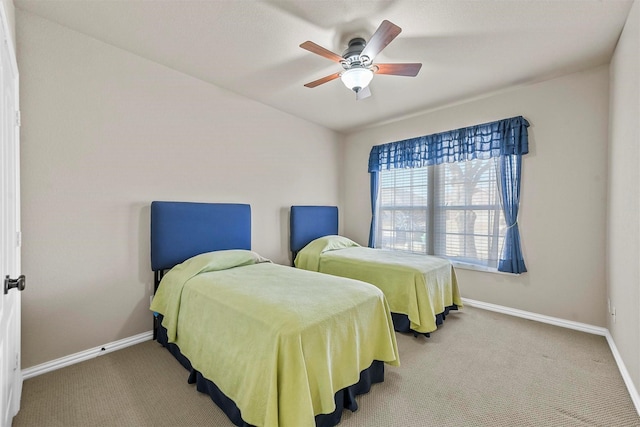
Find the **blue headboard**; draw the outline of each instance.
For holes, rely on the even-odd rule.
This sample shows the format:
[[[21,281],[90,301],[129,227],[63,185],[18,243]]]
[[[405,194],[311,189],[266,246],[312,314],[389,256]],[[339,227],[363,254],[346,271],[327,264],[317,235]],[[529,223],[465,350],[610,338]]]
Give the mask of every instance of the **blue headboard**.
[[[309,243],[317,238],[329,235],[338,235],[338,208],[335,206],[291,206],[290,215],[290,248],[294,255],[294,260],[296,253]]]
[[[234,249],[251,249],[251,210],[249,204],[200,203],[155,201],[151,203],[151,266],[153,271],[160,271],[168,269],[198,254],[219,250]]]

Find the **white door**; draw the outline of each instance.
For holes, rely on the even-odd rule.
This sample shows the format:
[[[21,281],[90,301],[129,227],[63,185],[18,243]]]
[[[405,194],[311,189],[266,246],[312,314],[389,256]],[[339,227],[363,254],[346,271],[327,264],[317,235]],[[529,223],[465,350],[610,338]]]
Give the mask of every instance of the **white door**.
[[[22,378],[20,364],[20,318],[21,296],[19,290],[24,286],[24,278],[20,278],[20,253],[19,140],[18,76],[17,65],[13,45],[10,39],[4,5],[0,3],[0,97],[0,278],[4,283],[0,298],[0,427],[8,427],[19,410],[22,385]]]

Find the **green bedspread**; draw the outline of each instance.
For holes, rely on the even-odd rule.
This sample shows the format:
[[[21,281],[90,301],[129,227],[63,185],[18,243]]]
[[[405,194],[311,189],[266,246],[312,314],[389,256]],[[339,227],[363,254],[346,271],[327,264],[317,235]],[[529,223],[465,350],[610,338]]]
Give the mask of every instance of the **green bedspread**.
[[[152,302],[151,310],[163,314],[170,342],[175,342],[196,370],[215,383],[240,409],[245,422],[258,426],[302,427],[315,426],[314,415],[335,411],[334,394],[341,389],[359,382],[359,373],[378,360],[397,366],[399,359],[389,308],[383,293],[375,287],[363,282],[319,274],[270,263],[249,251],[222,251],[197,256],[174,268],[165,275]]]
[[[437,257],[362,247],[341,236],[327,236],[313,241],[300,251],[295,260],[296,267],[364,281],[375,285],[384,292],[392,312],[408,315],[411,329],[423,333],[433,332],[437,329],[435,318],[436,314],[442,313],[446,307],[456,304],[459,308],[463,305],[460,296],[454,268],[448,260]]]

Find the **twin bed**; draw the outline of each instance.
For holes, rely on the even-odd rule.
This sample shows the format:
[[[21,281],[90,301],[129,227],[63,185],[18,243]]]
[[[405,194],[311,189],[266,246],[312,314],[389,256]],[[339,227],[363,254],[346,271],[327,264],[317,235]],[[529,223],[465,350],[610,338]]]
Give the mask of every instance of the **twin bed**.
[[[195,383],[198,391],[208,393],[234,424],[240,426],[332,426],[339,423],[343,408],[357,409],[356,395],[368,392],[372,384],[384,380],[384,363],[399,366],[398,350],[388,302],[380,289],[362,281],[321,274],[272,263],[251,250],[251,211],[249,205],[172,202],[153,202],[151,206],[151,263],[155,273],[156,291],[151,307],[156,317],[157,340],[171,352],[190,373],[189,381]]]
[[[299,268],[360,280],[374,285],[384,292],[392,313],[395,329],[400,332],[410,332],[428,335],[442,323],[450,310],[456,310],[462,306],[454,268],[448,260],[437,257],[363,247],[348,239],[338,235],[338,209],[334,206],[292,206],[290,212],[290,244],[295,266]]]

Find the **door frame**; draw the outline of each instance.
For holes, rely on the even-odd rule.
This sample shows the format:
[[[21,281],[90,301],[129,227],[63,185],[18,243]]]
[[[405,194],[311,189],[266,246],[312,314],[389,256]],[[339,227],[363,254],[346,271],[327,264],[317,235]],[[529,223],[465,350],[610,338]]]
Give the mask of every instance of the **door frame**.
[[[19,88],[19,76],[15,51],[14,36],[8,23],[7,8],[5,1],[0,1],[1,49],[5,49],[9,63],[2,63],[1,67],[3,75],[11,81],[2,84],[11,92],[10,104],[6,104],[7,95],[2,91],[3,96],[0,100],[0,111],[3,115],[0,119],[7,128],[2,127],[2,134],[0,138],[8,138],[3,144],[7,143],[10,148],[4,152],[13,156],[13,175],[9,181],[13,189],[13,198],[8,198],[7,207],[14,210],[9,225],[11,229],[6,237],[10,247],[14,248],[12,255],[7,257],[8,261],[6,274],[14,278],[19,277],[21,270],[20,176],[20,131]],[[0,294],[4,298],[2,310],[9,309],[13,310],[7,319],[14,327],[3,338],[3,346],[7,346],[13,354],[9,355],[11,359],[4,362],[13,365],[6,371],[10,377],[2,380],[10,384],[10,396],[2,396],[2,417],[8,416],[9,422],[19,412],[23,379],[21,369],[21,294],[15,289],[11,289],[7,295]],[[11,340],[10,346],[4,340]],[[3,328],[2,335],[6,334]],[[3,368],[2,375],[6,374]]]

